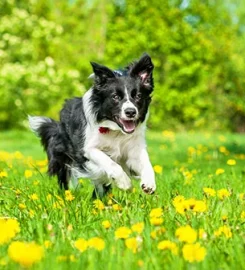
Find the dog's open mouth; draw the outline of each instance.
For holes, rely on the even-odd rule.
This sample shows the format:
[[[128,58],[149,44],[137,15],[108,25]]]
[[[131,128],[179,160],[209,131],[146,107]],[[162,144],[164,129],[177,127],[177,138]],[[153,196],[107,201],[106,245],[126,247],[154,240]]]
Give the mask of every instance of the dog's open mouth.
[[[133,133],[135,129],[137,124],[135,120],[125,120],[120,118],[116,118],[116,121],[118,125],[122,128],[125,133],[129,134]]]

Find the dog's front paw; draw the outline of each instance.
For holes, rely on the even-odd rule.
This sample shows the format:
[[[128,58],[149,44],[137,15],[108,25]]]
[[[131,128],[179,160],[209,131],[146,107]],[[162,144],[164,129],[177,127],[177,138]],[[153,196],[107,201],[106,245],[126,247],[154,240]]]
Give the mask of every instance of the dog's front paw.
[[[113,170],[110,175],[110,178],[114,181],[116,186],[120,189],[124,190],[128,190],[132,188],[132,184],[130,179],[120,166],[114,166]]]
[[[147,194],[154,194],[155,190],[156,190],[156,186],[155,182],[150,183],[146,182],[141,182],[141,187],[143,191]]]

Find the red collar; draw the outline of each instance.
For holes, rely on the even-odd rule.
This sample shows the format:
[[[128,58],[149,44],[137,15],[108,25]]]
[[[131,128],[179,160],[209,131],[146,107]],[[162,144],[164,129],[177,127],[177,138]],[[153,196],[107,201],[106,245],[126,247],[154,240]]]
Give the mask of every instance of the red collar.
[[[110,129],[106,127],[99,127],[99,132],[102,134],[106,134],[110,132]]]

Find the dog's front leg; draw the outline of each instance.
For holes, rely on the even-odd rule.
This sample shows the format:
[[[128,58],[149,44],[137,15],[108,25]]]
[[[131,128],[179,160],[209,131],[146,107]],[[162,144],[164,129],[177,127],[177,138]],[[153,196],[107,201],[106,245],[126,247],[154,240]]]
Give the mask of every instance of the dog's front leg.
[[[132,185],[130,178],[129,178],[120,165],[115,162],[108,156],[103,152],[96,148],[90,148],[85,150],[85,157],[89,160],[93,162],[101,170],[105,173],[108,178],[115,182],[116,186],[122,190],[126,190],[131,189]]]
[[[131,151],[132,154],[129,157],[127,163],[128,168],[133,171],[138,175],[140,176],[141,182],[140,180],[140,185],[143,191],[148,194],[153,194],[156,189],[155,176],[147,151],[144,147],[143,149],[139,150],[139,149]]]

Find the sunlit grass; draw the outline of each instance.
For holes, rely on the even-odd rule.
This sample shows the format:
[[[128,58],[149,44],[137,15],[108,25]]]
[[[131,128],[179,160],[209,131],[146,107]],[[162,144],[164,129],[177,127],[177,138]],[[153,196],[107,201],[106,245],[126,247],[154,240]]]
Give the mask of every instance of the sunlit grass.
[[[143,194],[139,187],[139,183],[134,180],[134,188],[132,193],[123,192],[116,189],[102,201],[90,199],[93,188],[87,179],[80,179],[81,189],[64,192],[59,190],[55,179],[49,179],[45,173],[47,165],[46,158],[37,138],[29,132],[2,132],[0,136],[0,269],[20,269],[20,267],[31,267],[35,269],[180,269],[193,265],[199,269],[218,269],[243,269],[245,235],[244,231],[245,215],[245,141],[243,135],[191,133],[178,134],[168,131],[162,132],[148,132],[148,149],[156,174],[157,192],[151,196]]]

